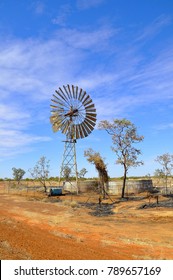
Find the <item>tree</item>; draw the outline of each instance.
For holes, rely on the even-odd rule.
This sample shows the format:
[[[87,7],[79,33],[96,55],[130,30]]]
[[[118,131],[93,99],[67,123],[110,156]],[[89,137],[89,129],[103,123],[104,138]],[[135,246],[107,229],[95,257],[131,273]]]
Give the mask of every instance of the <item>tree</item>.
[[[86,168],[82,168],[79,172],[78,174],[79,178],[84,178],[85,174],[89,171],[86,170]]]
[[[158,178],[157,184],[158,183],[159,184],[160,183],[160,179],[164,178],[165,176],[165,175],[162,169],[156,169],[154,172],[154,177]]]
[[[163,178],[165,175],[163,170],[161,169],[156,169],[154,172],[154,176],[159,178]]]
[[[48,178],[50,165],[49,164],[50,161],[45,158],[47,157],[43,156],[42,156],[36,164],[33,169],[29,169],[29,171],[31,175],[34,179],[39,180],[39,182],[43,185],[45,193],[47,191],[46,182],[46,181]]]
[[[112,123],[109,122],[105,120],[100,122],[99,124],[99,128],[102,129],[106,130],[108,134],[110,134],[112,137],[113,146],[112,149],[115,153],[117,158],[116,163],[122,165],[123,167],[124,172],[123,177],[123,182],[122,193],[121,197],[124,198],[125,192],[126,183],[127,175],[129,168],[134,167],[136,167],[143,164],[143,162],[142,161],[138,161],[138,157],[141,153],[141,151],[133,146],[133,145],[142,141],[144,137],[137,134],[137,129],[133,123],[132,123],[128,120],[124,118],[125,119],[114,119]]]
[[[68,166],[65,166],[63,169],[63,177],[67,180],[70,178],[71,170]]]
[[[167,192],[167,186],[168,176],[171,175],[171,172],[173,168],[173,155],[169,154],[170,153],[165,153],[165,154],[158,156],[157,157],[155,160],[156,161],[160,164],[162,165],[162,175],[164,174],[165,179],[166,183],[166,194]]]
[[[15,180],[18,182],[18,186],[20,182],[26,172],[22,169],[21,168],[17,168],[13,167],[12,170],[13,170],[13,174],[14,180]]]
[[[84,155],[90,163],[94,164],[96,169],[98,172],[100,183],[101,189],[103,192],[104,198],[106,193],[104,185],[106,183],[108,183],[108,175],[106,165],[104,162],[104,160],[101,156],[99,152],[94,152],[90,147],[88,150],[84,151]]]

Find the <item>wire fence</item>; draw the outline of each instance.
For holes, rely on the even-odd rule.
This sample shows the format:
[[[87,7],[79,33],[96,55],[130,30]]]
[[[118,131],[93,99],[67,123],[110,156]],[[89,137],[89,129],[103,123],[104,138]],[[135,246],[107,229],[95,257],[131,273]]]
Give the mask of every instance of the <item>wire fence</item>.
[[[29,182],[22,182],[18,184],[17,182],[13,181],[4,181],[0,183],[0,193],[3,194],[26,194],[24,195],[30,194],[34,194],[35,196],[36,192],[39,192],[44,191],[44,188],[42,186],[38,185],[38,181],[37,184],[34,181],[33,183]]]
[[[45,192],[44,187],[37,181],[22,181],[19,183],[13,180],[5,180],[0,182],[0,193],[3,194],[12,194],[35,195],[36,193]],[[128,193],[132,192],[136,194],[140,191],[146,191],[148,187],[148,189],[152,189],[152,188],[147,182],[147,185],[143,187],[142,183],[141,182],[129,181],[128,183],[127,181],[126,192]],[[153,187],[158,190],[158,192],[162,195],[173,195],[173,187],[172,182],[169,184],[165,185],[165,181],[161,181],[159,185],[154,184]],[[111,181],[113,182],[109,182],[108,191],[109,194],[113,194],[117,195],[121,193],[122,186],[122,182],[115,182]],[[90,190],[95,190],[95,183],[97,182],[93,182],[89,181],[89,182],[85,181],[85,182],[80,183],[80,192],[82,193],[87,192]],[[58,182],[52,181],[47,181],[46,184],[47,189],[47,193],[49,193],[50,188],[54,187],[58,187]]]

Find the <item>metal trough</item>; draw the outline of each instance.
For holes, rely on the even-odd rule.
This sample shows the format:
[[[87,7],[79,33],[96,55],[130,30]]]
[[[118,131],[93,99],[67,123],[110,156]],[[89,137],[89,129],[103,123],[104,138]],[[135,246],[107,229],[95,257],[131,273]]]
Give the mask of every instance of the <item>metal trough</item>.
[[[50,194],[48,195],[53,196],[57,196],[62,195],[62,188],[50,188]]]

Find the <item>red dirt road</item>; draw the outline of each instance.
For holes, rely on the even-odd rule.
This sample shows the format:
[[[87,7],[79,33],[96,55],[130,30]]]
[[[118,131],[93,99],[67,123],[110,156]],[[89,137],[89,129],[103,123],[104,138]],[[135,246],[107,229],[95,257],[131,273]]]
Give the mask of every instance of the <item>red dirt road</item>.
[[[1,194],[0,205],[0,255],[1,259],[37,259],[54,260],[59,259],[63,260],[72,259],[80,260],[85,259],[166,259],[173,259],[173,208],[137,209],[141,204],[148,203],[148,200],[136,201],[127,201],[113,204],[112,215],[101,217],[92,216],[93,210],[86,207],[85,204],[79,205],[80,201],[86,202],[87,197],[73,197],[73,203],[68,196],[52,199],[44,197],[35,197],[16,195]]]

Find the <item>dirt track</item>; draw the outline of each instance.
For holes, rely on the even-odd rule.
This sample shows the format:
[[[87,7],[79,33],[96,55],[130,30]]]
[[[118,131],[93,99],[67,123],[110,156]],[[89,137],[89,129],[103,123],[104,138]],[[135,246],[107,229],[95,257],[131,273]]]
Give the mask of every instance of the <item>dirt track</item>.
[[[141,205],[149,203],[147,199],[143,200],[118,202],[114,204],[108,215],[104,216],[94,216],[96,206],[91,198],[88,202],[88,205],[79,202],[86,202],[87,197],[74,197],[71,203],[71,197],[64,197],[51,199],[44,197],[35,197],[16,195],[1,194],[0,205],[0,259],[95,259],[173,259],[173,208],[162,208],[138,209]],[[109,208],[110,200],[105,200],[102,205]],[[99,211],[98,205],[97,210]]]

